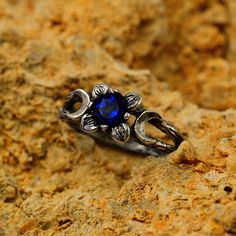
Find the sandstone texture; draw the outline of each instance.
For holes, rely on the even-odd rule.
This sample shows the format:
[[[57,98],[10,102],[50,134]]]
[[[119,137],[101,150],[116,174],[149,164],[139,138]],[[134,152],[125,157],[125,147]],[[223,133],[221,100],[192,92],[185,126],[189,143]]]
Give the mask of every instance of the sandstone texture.
[[[232,0],[127,0],[72,0],[68,1],[58,0],[0,0],[0,7],[0,236],[31,235],[66,235],[105,236],[128,235],[132,236],[175,235],[236,235],[236,2]],[[89,92],[95,84],[103,82],[125,93],[133,90],[142,96],[144,106],[159,113],[177,126],[184,136],[185,140],[176,151],[167,156],[161,158],[139,155],[98,143],[86,135],[77,133],[58,118],[58,110],[63,104],[67,95],[74,89],[82,88]]]

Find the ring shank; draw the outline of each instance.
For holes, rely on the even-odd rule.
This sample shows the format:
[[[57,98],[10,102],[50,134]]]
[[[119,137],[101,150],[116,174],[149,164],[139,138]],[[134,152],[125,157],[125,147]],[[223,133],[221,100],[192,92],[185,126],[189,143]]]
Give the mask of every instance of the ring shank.
[[[146,144],[141,144],[138,139],[132,138],[127,142],[125,143],[118,143],[114,141],[109,136],[102,132],[90,133],[86,133],[81,130],[79,125],[75,123],[71,122],[67,122],[72,128],[78,132],[88,135],[103,143],[110,145],[119,147],[126,150],[143,154],[146,154],[156,156],[162,156],[168,154],[165,152],[160,150],[155,147],[144,145]]]
[[[162,156],[172,152],[177,149],[180,144],[183,140],[182,136],[180,135],[176,129],[174,129],[176,133],[175,139],[173,139],[175,143],[175,145],[168,144],[161,141],[159,139],[159,142],[161,142],[161,146],[157,147],[156,145],[149,145],[141,143],[139,139],[134,136],[136,135],[131,135],[131,136],[130,140],[125,143],[118,143],[111,139],[110,136],[103,132],[99,131],[92,133],[87,133],[82,131],[79,124],[72,121],[67,120],[67,122],[72,128],[78,132],[88,135],[103,143],[119,147],[126,150],[143,154],[151,155],[156,156]],[[150,120],[150,123],[154,121]],[[173,129],[172,125],[171,128]]]

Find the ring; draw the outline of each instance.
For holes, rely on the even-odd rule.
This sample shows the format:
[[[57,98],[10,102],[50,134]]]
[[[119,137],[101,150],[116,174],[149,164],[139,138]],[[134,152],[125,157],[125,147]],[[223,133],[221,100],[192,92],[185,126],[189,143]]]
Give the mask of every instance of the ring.
[[[163,119],[158,113],[144,109],[141,105],[141,98],[135,93],[128,93],[123,97],[118,90],[114,90],[104,84],[97,84],[90,94],[81,89],[74,90],[67,98],[64,105],[59,111],[60,117],[64,120],[73,128],[77,131],[85,133],[105,143],[115,145],[131,151],[157,156],[165,155],[175,151],[183,140],[183,138],[176,128],[171,124]],[[165,142],[159,139],[146,134],[145,129],[146,122],[158,129],[169,137],[173,142],[173,144]],[[133,115],[135,119],[133,124],[129,124],[128,120]],[[75,103],[80,103],[80,107],[76,108]]]

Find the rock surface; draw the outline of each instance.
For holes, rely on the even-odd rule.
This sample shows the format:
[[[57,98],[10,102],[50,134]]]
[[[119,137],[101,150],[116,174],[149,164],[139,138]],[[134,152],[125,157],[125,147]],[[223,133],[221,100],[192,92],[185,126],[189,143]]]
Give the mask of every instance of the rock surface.
[[[0,235],[173,235],[236,235],[236,227],[236,59],[236,5],[233,0],[223,1],[214,0],[178,1],[171,0],[99,1],[72,0],[67,2],[60,0],[17,1],[13,0],[4,1],[0,2],[0,199]],[[69,92],[77,88],[91,90],[94,85],[101,82],[106,83],[122,92],[135,91],[141,95],[144,106],[159,113],[172,122],[181,130],[185,140],[177,151],[163,158],[145,157],[103,145],[84,135],[76,133],[58,118],[58,111]]]

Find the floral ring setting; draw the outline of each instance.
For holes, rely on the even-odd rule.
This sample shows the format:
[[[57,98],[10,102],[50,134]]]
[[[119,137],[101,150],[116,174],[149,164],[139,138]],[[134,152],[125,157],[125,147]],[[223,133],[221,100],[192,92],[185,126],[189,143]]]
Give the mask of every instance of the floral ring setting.
[[[158,113],[146,110],[141,105],[141,99],[139,95],[135,93],[128,93],[123,96],[118,90],[114,90],[105,84],[97,84],[90,94],[81,89],[74,90],[67,98],[64,105],[60,110],[60,117],[68,123],[72,127],[79,132],[83,132],[105,143],[114,144],[129,150],[151,155],[158,156],[169,153],[177,149],[183,139],[182,137],[175,127],[163,119]],[[148,136],[145,131],[145,123],[148,122],[171,138],[174,144],[166,143],[156,138]],[[133,125],[129,125],[127,121],[132,115],[136,118]],[[78,102],[81,103],[80,108],[76,109],[74,105]]]

